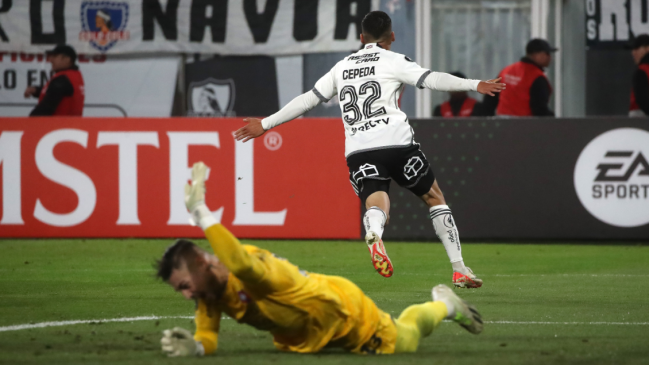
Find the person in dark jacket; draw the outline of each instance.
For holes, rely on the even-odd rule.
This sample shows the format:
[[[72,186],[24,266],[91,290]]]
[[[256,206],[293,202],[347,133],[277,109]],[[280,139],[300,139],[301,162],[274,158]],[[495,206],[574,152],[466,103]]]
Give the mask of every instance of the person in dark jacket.
[[[542,39],[533,39],[526,45],[526,55],[520,61],[508,66],[501,71],[502,82],[507,84],[507,89],[493,97],[484,97],[483,106],[486,115],[513,116],[527,116],[554,117],[554,112],[547,107],[552,91],[550,83],[543,70],[550,65],[552,60],[552,54],[558,50]]]
[[[433,115],[435,117],[442,117],[446,118],[457,117],[464,117],[477,116],[481,115],[479,111],[481,105],[476,99],[469,97],[467,92],[464,91],[460,92],[449,92],[450,96],[449,100],[435,107]],[[457,77],[466,79],[466,76],[462,73],[457,71],[450,74]]]
[[[52,71],[55,73],[47,84],[42,87],[29,86],[24,93],[25,98],[33,97],[37,97],[39,101],[35,108],[31,111],[30,116],[48,116],[57,115],[78,116],[82,115],[85,97],[84,88],[84,82],[81,74],[76,64],[77,55],[75,51],[72,47],[65,45],[58,45],[51,51],[47,51],[47,57],[52,66]]]
[[[630,46],[635,64],[638,66],[633,75],[633,84],[631,94],[631,98],[629,116],[636,117],[644,117],[649,115],[649,34],[643,34],[635,37]]]

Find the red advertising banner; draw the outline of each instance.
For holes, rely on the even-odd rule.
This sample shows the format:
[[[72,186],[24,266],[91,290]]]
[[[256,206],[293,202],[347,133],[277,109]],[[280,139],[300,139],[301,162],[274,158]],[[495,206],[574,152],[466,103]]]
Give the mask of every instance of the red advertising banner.
[[[202,237],[200,229],[189,225],[189,214],[184,206],[184,186],[190,177],[190,168],[194,162],[203,161],[209,166],[206,203],[216,217],[236,235],[243,238],[360,238],[360,204],[350,185],[344,155],[344,135],[338,119],[301,119],[268,132],[261,138],[245,143],[235,141],[232,133],[244,124],[239,118],[214,119],[175,118],[155,119],[69,118],[0,118],[0,166],[1,196],[0,237]]]

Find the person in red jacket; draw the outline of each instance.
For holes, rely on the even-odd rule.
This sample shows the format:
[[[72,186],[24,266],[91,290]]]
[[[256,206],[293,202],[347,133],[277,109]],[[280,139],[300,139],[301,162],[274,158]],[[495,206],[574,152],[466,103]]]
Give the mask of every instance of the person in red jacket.
[[[642,34],[635,37],[630,46],[634,60],[638,67],[634,73],[633,78],[633,85],[631,93],[631,99],[629,116],[636,117],[644,117],[649,115],[649,34]]]
[[[462,117],[479,116],[480,104],[475,99],[468,96],[468,92],[449,92],[450,96],[449,100],[435,107],[433,115],[435,117],[445,117],[443,118]],[[466,79],[466,76],[462,72],[457,71],[450,74],[456,77]]]
[[[83,77],[75,63],[77,58],[77,54],[73,48],[67,45],[58,45],[51,51],[47,51],[48,61],[52,64],[52,69],[55,73],[46,85],[42,87],[37,87],[31,86],[26,89],[24,94],[25,98],[32,97],[37,97],[39,101],[35,108],[31,111],[30,116],[48,116],[57,115],[78,116],[82,115],[84,102],[85,98]]]
[[[504,68],[498,76],[502,78],[502,82],[507,84],[507,89],[493,97],[484,97],[483,106],[487,115],[511,116],[529,116],[550,117],[554,116],[554,112],[547,107],[552,92],[552,88],[543,70],[551,64],[552,54],[558,50],[543,39],[533,39],[526,45],[526,56],[517,62]]]

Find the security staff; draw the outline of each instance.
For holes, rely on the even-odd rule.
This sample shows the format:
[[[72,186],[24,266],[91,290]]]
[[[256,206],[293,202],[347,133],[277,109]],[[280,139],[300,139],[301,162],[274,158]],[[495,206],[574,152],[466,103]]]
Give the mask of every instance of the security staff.
[[[52,69],[55,73],[46,85],[42,87],[28,87],[24,94],[25,98],[32,97],[38,97],[39,101],[37,105],[30,114],[30,116],[49,116],[56,115],[81,116],[85,98],[83,78],[76,64],[77,55],[75,51],[72,47],[65,45],[58,45],[51,51],[47,51],[47,57],[52,66]]]
[[[476,116],[480,115],[479,111],[480,109],[476,99],[469,97],[467,92],[463,91],[461,92],[449,92],[450,96],[449,100],[435,107],[433,116],[438,117],[450,118],[453,117],[463,117]],[[463,73],[457,71],[450,74],[460,78],[466,79],[466,77]]]
[[[520,61],[508,66],[501,71],[502,82],[507,84],[507,89],[493,97],[485,97],[483,103],[487,115],[511,116],[534,116],[547,117],[554,116],[554,112],[547,107],[552,92],[552,88],[543,70],[551,64],[552,54],[558,50],[542,39],[533,39],[526,45],[526,55]]]
[[[649,35],[643,34],[636,37],[631,43],[632,53],[634,61],[638,66],[633,76],[633,85],[632,89],[629,116],[636,117],[643,117],[649,115]]]

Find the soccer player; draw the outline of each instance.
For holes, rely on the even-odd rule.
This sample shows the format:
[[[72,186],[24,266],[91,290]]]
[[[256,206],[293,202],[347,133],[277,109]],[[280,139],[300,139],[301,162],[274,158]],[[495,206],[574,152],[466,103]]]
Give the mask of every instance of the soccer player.
[[[382,354],[416,351],[420,338],[428,336],[444,318],[452,319],[472,333],[479,334],[483,327],[481,317],[474,307],[463,301],[448,287],[440,284],[432,289],[433,301],[407,307],[396,321],[384,312],[353,283],[344,278],[305,272],[289,262],[257,247],[241,244],[227,229],[216,221],[205,204],[205,179],[207,167],[201,161],[192,167],[192,184],[185,187],[185,201],[194,221],[203,229],[216,256],[207,253],[189,241],[179,240],[167,249],[158,265],[158,276],[187,298],[196,301],[195,334],[178,327],[163,331],[162,350],[170,356],[189,356],[209,354],[216,352],[221,315],[225,314],[237,321],[271,333],[276,347],[280,350],[303,353],[317,352],[326,346],[343,348],[353,353]]]
[[[380,10],[367,13],[362,22],[361,42],[365,45],[362,49],[340,61],[316,83],[313,89],[297,97],[276,113],[262,120],[255,118],[243,119],[248,124],[235,132],[235,139],[245,142],[263,135],[267,130],[298,117],[337,94],[343,116],[346,139],[345,153],[352,186],[367,209],[363,219],[367,233],[365,237],[374,267],[383,277],[390,277],[393,273],[393,266],[387,254],[381,238],[389,215],[390,202],[388,193],[391,179],[421,198],[429,207],[430,218],[436,233],[444,245],[453,269],[452,283],[458,287],[476,288],[481,286],[483,281],[464,265],[458,233],[452,214],[436,181],[429,163],[414,139],[414,133],[404,112],[400,110],[398,102],[406,84],[418,87],[444,91],[477,91],[483,94],[493,95],[506,87],[497,79],[484,82],[459,78],[445,73],[434,72],[422,68],[406,56],[389,51],[395,39],[390,17]]]

